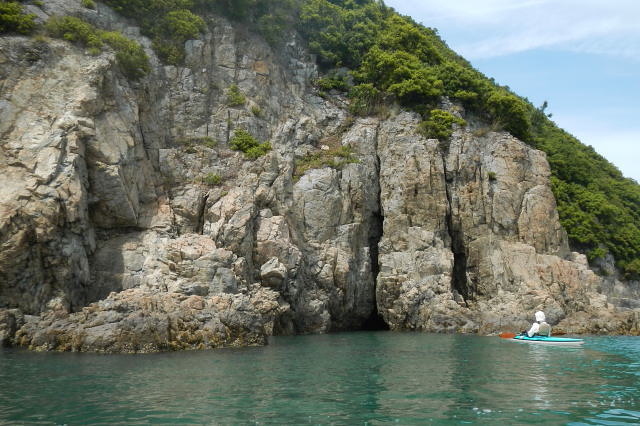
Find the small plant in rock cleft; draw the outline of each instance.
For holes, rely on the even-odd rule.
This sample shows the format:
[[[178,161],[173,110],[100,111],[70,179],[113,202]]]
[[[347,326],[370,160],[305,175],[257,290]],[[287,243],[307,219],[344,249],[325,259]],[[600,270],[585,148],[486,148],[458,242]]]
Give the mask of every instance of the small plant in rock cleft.
[[[247,131],[243,129],[239,129],[234,132],[234,136],[230,139],[230,147],[234,150],[243,152],[247,158],[254,160],[267,154],[272,149],[271,145],[268,141],[261,143]]]
[[[246,102],[246,98],[244,94],[240,90],[236,84],[232,84],[227,90],[226,104],[231,107],[243,106]]]
[[[96,9],[96,3],[93,1],[95,0],[82,0],[81,3],[83,6],[84,7],[90,9]]]
[[[218,186],[222,185],[222,179],[220,175],[212,173],[209,173],[202,178],[203,183],[209,186]]]
[[[297,180],[301,177],[308,171],[312,169],[317,169],[326,167],[330,167],[339,171],[348,164],[360,163],[360,161],[356,156],[352,146],[346,145],[331,149],[319,150],[307,154],[295,162],[294,180]]]
[[[251,111],[253,115],[259,118],[262,117],[262,111],[260,107],[256,105],[254,105],[251,107]]]
[[[193,137],[180,137],[175,140],[176,143],[185,147],[190,150],[194,150],[196,146],[203,146],[212,149],[216,148],[218,146],[218,142],[213,138],[209,136],[195,136]]]
[[[462,119],[446,111],[438,109],[430,110],[429,118],[420,124],[420,130],[423,135],[428,138],[437,139],[442,142],[447,141],[453,133],[453,124],[463,126],[467,123]]]

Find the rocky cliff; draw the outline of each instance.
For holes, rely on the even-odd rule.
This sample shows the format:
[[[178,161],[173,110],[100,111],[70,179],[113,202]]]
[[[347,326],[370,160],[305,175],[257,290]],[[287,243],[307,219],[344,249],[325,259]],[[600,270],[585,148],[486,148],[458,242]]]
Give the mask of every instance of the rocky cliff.
[[[163,66],[136,27],[100,4],[96,11],[81,7],[80,2],[56,0],[35,11],[43,19],[52,14],[81,16],[102,28],[116,29],[142,43],[151,57],[152,73],[138,82],[131,82],[119,71],[113,53],[92,56],[61,40],[0,37],[0,278],[0,342],[44,350],[132,352],[264,344],[268,335],[324,332],[386,326],[394,330],[488,333],[525,328],[536,309],[543,309],[559,331],[587,333],[638,333],[638,311],[617,306],[613,288],[626,288],[624,284],[592,273],[584,256],[570,252],[549,185],[549,168],[544,155],[506,133],[492,131],[471,116],[446,145],[419,135],[417,114],[393,109],[383,116],[356,119],[348,114],[347,100],[336,94],[321,97],[313,83],[319,74],[302,41],[293,34],[284,49],[274,50],[259,37],[218,17],[209,17],[206,35],[187,43],[185,66]],[[229,147],[230,139],[238,128],[272,144],[272,151],[254,161]],[[230,106],[226,94],[235,84],[247,99],[242,105]],[[458,115],[465,112],[447,101],[442,107]],[[301,167],[307,158],[325,159],[311,167]],[[349,161],[342,161],[340,148],[349,146]]]

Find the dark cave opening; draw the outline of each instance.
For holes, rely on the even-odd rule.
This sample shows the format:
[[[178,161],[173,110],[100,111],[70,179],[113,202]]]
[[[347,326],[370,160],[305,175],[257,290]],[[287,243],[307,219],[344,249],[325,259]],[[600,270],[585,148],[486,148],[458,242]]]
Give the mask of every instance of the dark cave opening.
[[[460,253],[454,252],[454,260],[452,282],[453,289],[455,289],[463,298],[465,302],[473,296],[471,292],[469,287],[466,273],[467,265],[467,258],[464,252]]]
[[[374,308],[369,318],[365,321],[361,327],[361,331],[386,331],[390,330],[389,326],[378,312],[377,305],[374,305]]]
[[[447,225],[451,242],[451,247],[454,257],[454,261],[452,273],[452,288],[461,295],[465,302],[473,297],[473,291],[467,278],[467,255],[464,243],[464,235],[459,229],[460,225],[455,223],[450,212],[447,217]]]
[[[389,326],[384,320],[378,311],[376,296],[377,278],[380,270],[379,259],[379,244],[383,234],[383,230],[384,218],[380,210],[373,214],[372,221],[372,225],[369,238],[369,246],[370,252],[372,277],[374,281],[374,298],[373,309],[368,319],[361,325],[361,330],[368,331],[374,331],[389,330]],[[380,198],[378,198],[378,205],[381,210]],[[379,193],[377,197],[381,197]]]

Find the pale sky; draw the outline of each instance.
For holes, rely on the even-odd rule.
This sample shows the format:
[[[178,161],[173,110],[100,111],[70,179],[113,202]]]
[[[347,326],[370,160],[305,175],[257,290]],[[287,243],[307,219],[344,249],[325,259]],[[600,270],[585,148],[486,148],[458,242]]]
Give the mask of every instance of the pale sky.
[[[436,28],[450,47],[470,61],[476,68],[502,85],[506,85],[538,106],[547,99],[553,120],[561,127],[595,149],[620,169],[624,175],[640,182],[640,0],[451,0],[385,0],[386,4],[428,27]]]

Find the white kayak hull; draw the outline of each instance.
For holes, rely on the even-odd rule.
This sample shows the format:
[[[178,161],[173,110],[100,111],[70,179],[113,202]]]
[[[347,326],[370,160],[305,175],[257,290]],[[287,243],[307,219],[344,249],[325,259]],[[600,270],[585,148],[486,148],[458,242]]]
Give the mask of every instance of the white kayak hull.
[[[533,336],[535,337],[521,336],[516,336],[510,340],[522,343],[528,343],[551,346],[579,346],[583,344],[585,340],[581,339],[571,338],[553,337]]]

